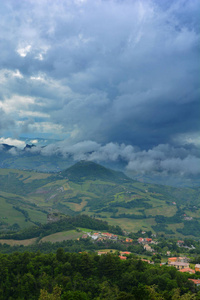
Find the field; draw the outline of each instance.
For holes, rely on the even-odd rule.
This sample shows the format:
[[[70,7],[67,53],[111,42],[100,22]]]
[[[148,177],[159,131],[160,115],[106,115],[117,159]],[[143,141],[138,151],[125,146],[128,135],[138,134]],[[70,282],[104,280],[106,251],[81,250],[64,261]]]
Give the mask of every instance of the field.
[[[0,169],[0,233],[9,230],[23,229],[39,224],[43,224],[47,222],[47,215],[51,212],[60,212],[72,216],[78,214],[87,214],[106,221],[112,225],[118,225],[127,231],[150,230],[153,232],[159,230],[160,224],[156,217],[159,216],[163,223],[161,227],[164,233],[182,237],[186,232],[188,237],[193,235],[192,229],[188,232],[184,226],[184,216],[188,217],[192,217],[191,222],[200,221],[200,195],[198,189],[179,189],[168,187],[143,183],[131,180],[122,173],[116,172],[91,163],[83,165],[79,163],[63,172],[55,173],[41,173],[33,171],[27,171],[8,169]],[[93,168],[95,171],[93,175]]]
[[[31,238],[33,239],[20,240],[4,239],[0,239],[0,244],[7,244],[11,246],[19,245],[28,246],[34,244],[36,242],[37,238]]]
[[[60,242],[66,240],[78,239],[79,238],[83,235],[83,232],[78,232],[75,230],[69,230],[71,231],[66,231],[53,234],[50,235],[45,237],[40,240],[40,243],[45,242],[53,242],[51,243]]]

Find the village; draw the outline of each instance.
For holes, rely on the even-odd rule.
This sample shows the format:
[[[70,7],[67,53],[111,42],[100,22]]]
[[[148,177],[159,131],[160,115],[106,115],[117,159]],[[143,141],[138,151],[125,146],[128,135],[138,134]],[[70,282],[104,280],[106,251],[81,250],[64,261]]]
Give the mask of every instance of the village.
[[[157,248],[155,246],[159,244],[159,242],[155,234],[152,234],[152,237],[140,237],[136,239],[126,237],[122,237],[108,232],[87,232],[82,235],[82,239],[86,239],[88,238],[96,242],[102,242],[111,241],[121,243],[129,248],[128,245],[132,245],[136,244],[142,246],[144,250],[143,254],[149,256],[149,258],[145,257],[144,258],[140,257],[141,260],[150,264],[154,264],[157,262],[151,258],[160,255],[161,258],[161,253],[159,253],[153,248]],[[172,251],[166,251],[165,256],[159,263],[160,267],[165,266],[173,267],[182,273],[195,274],[200,275],[200,263],[190,264],[190,259],[186,256],[176,256],[170,257]],[[101,250],[97,251],[98,255],[105,255],[111,253],[118,255],[121,260],[131,259],[132,256],[136,254],[136,253],[130,251],[126,251],[112,250],[108,249],[106,250]],[[176,243],[177,247],[188,250],[195,249],[195,248],[192,244],[190,247],[186,246],[182,240],[177,240]],[[195,279],[189,278],[193,282],[195,286],[200,286],[200,277],[199,275],[199,279]],[[147,233],[142,231],[141,234],[144,235]]]

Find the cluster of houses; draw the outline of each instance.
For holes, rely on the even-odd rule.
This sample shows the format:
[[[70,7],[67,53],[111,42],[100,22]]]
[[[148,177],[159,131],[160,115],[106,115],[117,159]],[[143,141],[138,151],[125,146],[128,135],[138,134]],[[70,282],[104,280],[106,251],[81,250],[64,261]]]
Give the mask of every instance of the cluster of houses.
[[[97,232],[93,233],[90,233],[84,234],[83,233],[82,238],[85,239],[89,237],[93,239],[93,240],[100,241],[111,240],[116,241],[118,240],[118,236],[114,234],[106,232]],[[128,243],[132,243],[133,241],[134,240],[130,238],[126,238],[123,242]]]
[[[112,240],[117,240],[118,238],[118,236],[107,232],[102,232],[104,233],[98,232],[94,232],[96,233],[88,233],[83,235],[82,238],[84,239],[90,237],[94,240],[100,241],[109,240],[107,239]]]
[[[178,246],[181,247],[191,250],[191,249],[195,249],[196,248],[192,245],[189,247],[185,245],[184,246],[184,241],[180,240],[178,240],[177,243]]]
[[[138,237],[138,243],[143,245],[143,246],[146,251],[152,252],[156,251],[149,245],[152,244],[150,245],[154,244],[157,244],[157,242],[153,241],[152,238],[144,238],[140,237],[139,239]]]
[[[195,267],[195,269],[191,269],[189,266],[189,259],[186,257],[172,257],[168,258],[168,264],[169,266],[173,266],[178,270],[181,272],[186,272],[191,274],[195,274],[196,272],[200,272],[200,264],[196,264]]]

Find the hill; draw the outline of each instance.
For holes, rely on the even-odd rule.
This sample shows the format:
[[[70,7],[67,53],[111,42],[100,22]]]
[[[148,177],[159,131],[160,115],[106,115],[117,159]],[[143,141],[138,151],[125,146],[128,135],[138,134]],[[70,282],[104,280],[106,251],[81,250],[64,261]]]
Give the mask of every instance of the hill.
[[[54,173],[41,173],[33,171],[26,171],[10,169],[0,169],[0,233],[4,233],[16,231],[35,225],[36,226],[47,223],[47,215],[51,212],[60,212],[66,215],[74,216],[83,214],[107,221],[109,225],[118,225],[128,231],[149,230],[169,235],[182,237],[187,236],[192,236],[199,237],[200,227],[200,197],[199,188],[174,188],[161,185],[150,184],[134,181],[122,173],[111,170],[92,162],[86,162],[82,161],[62,172]]]
[[[60,173],[63,177],[67,178],[72,181],[77,181],[79,182],[87,180],[100,180],[116,182],[120,182],[124,181],[129,182],[134,181],[129,178],[122,172],[118,172],[104,167],[96,163],[89,161],[81,161],[65,170]]]

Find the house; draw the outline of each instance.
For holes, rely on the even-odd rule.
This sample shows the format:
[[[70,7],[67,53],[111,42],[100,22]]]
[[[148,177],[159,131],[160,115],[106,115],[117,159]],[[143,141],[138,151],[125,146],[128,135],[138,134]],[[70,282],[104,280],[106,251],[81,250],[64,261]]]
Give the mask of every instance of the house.
[[[95,233],[90,237],[93,237],[91,238],[95,240],[98,239],[99,235],[100,234]]]
[[[145,244],[144,247],[145,250],[151,252],[155,251],[147,244]]]
[[[128,258],[125,256],[120,256],[118,257],[122,260],[126,260]]]
[[[195,274],[195,270],[194,270],[190,268],[184,268],[178,271],[186,273],[184,272],[186,272],[190,274]]]
[[[173,263],[171,262],[176,262],[177,261],[177,257],[172,257],[168,258],[168,264]]]
[[[169,251],[167,251],[166,254],[168,256],[172,253]]]
[[[200,264],[196,264],[195,267],[195,272],[200,272]]]
[[[152,239],[150,238],[145,238],[145,240],[147,243],[151,243],[152,241]]]
[[[178,246],[180,247],[184,245],[184,241],[180,240],[178,240],[177,243]]]
[[[106,237],[99,237],[97,240],[98,242],[103,241],[107,239]]]
[[[146,263],[151,264],[150,260],[145,259],[141,259],[141,261],[148,262]]]
[[[193,282],[196,286],[199,286],[200,284],[200,279],[187,279]]]
[[[193,217],[185,216],[184,219],[185,220],[189,221],[193,220]]]
[[[170,263],[175,262],[188,263],[189,259],[186,257],[171,257],[169,258],[168,259],[168,264],[172,264]]]
[[[177,260],[177,262],[184,262],[185,263],[189,262],[189,259],[186,257],[178,257]]]
[[[126,255],[130,255],[132,253],[127,251],[122,252],[123,251],[120,252],[121,256]]]
[[[102,233],[102,236],[106,236],[107,238],[111,238],[113,235],[110,233]]]
[[[98,255],[104,255],[108,253],[105,251],[98,251]]]
[[[144,238],[140,238],[142,237],[138,238],[138,243],[143,243],[144,242]]]
[[[133,241],[134,240],[130,238],[126,238],[125,242],[126,241],[128,243],[132,243]]]
[[[172,262],[168,265],[170,266],[174,266],[177,270],[185,269],[183,268],[189,268],[189,263],[177,262]]]

